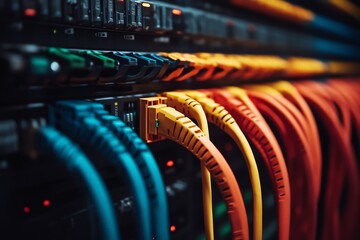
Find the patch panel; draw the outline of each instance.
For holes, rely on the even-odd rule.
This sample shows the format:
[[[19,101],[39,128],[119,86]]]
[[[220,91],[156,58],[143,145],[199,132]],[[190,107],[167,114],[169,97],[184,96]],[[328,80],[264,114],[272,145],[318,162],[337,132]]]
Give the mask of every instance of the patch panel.
[[[165,49],[169,51],[177,51],[167,47],[176,45],[184,52],[192,52],[204,46],[214,52],[224,51],[220,46],[230,46],[243,52],[252,49],[256,46],[262,46],[264,51],[271,55],[275,47],[278,53],[282,48],[284,53],[292,52],[296,55],[309,54],[326,56],[330,55],[340,58],[357,58],[356,52],[360,52],[356,46],[356,42],[359,38],[359,32],[354,28],[345,27],[341,25],[336,29],[344,29],[340,32],[334,31],[328,26],[336,23],[326,20],[314,20],[314,24],[301,26],[307,30],[313,26],[326,30],[324,35],[316,31],[312,31],[320,37],[315,37],[311,34],[294,32],[291,28],[277,24],[270,26],[265,22],[246,14],[241,18],[227,11],[227,15],[219,11],[220,7],[205,4],[199,8],[195,2],[193,7],[178,5],[157,1],[139,1],[133,0],[115,1],[109,0],[55,1],[50,4],[45,1],[36,2],[32,0],[23,5],[20,0],[2,4],[4,27],[12,26],[12,23],[19,24],[21,31],[11,27],[6,35],[2,36],[3,42],[12,43],[27,39],[25,43],[42,41],[40,36],[46,37],[48,41],[42,44],[47,45],[58,46],[57,42],[60,38],[63,44],[67,43],[71,47],[110,50],[112,49],[149,51],[143,43],[151,44],[151,51],[161,51]],[[354,44],[343,44],[335,36],[334,40],[328,40],[320,35],[326,36],[329,32],[340,38],[345,36],[348,40],[352,40]],[[82,40],[78,42],[79,36],[84,36]],[[25,33],[23,37],[19,38],[19,34]],[[352,38],[346,37],[351,32]],[[13,9],[13,11],[5,11],[5,9]],[[121,47],[128,44],[127,49]],[[326,24],[316,24],[318,23],[329,22]],[[291,14],[296,17],[300,14]],[[130,49],[135,45],[135,49]]]

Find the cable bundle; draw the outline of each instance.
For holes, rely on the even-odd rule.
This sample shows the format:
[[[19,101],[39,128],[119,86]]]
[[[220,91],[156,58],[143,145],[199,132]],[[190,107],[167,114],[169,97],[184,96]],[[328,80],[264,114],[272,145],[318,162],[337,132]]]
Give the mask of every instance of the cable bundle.
[[[283,81],[265,85],[248,85],[243,89],[234,87],[223,89],[214,89],[202,90],[202,96],[199,92],[191,91],[186,91],[203,105],[209,121],[217,123],[209,112],[216,112],[217,105],[202,100],[210,97],[225,107],[233,117],[241,129],[258,150],[266,164],[272,181],[278,202],[279,239],[313,239],[317,238],[326,239],[339,239],[342,234],[347,239],[355,239],[356,224],[359,216],[359,174],[356,160],[360,155],[358,150],[360,134],[359,93],[360,85],[357,81],[332,79],[324,83],[312,81],[303,81],[293,84]],[[222,119],[226,121],[227,117],[224,112]]]
[[[73,142],[51,127],[43,127],[37,133],[36,138],[37,148],[40,152],[50,156],[53,156],[61,161],[73,175],[80,179],[81,179],[87,190],[94,205],[97,216],[98,215],[103,237],[104,239],[109,240],[120,239],[117,221],[109,194],[101,178],[86,156],[82,152]]]
[[[125,147],[111,131],[95,118],[95,114],[93,113],[91,104],[81,104],[68,101],[62,101],[55,105],[57,116],[55,123],[60,129],[82,144],[90,146],[102,155],[111,163],[117,167],[134,196],[135,210],[141,231],[139,231],[140,238],[147,239],[151,239],[152,235],[151,231],[150,208],[149,198],[147,196],[147,191],[146,184],[138,167],[133,158],[128,152]]]
[[[168,104],[183,113],[192,118],[196,119],[200,126],[205,125],[207,126],[207,121],[214,124],[227,133],[235,142],[243,154],[249,171],[253,194],[254,227],[253,232],[254,239],[262,239],[262,196],[259,175],[255,159],[250,146],[246,138],[233,118],[221,105],[216,103],[203,92],[195,91],[186,91],[182,92],[170,92],[163,94],[168,97]]]
[[[144,236],[148,229],[150,232],[150,223],[152,227],[151,237],[157,239],[169,239],[169,224],[167,203],[164,184],[158,167],[150,151],[146,145],[133,131],[133,130],[115,116],[111,116],[104,109],[102,105],[95,102],[75,101],[58,102],[57,107],[64,108],[71,111],[80,118],[78,123],[67,126],[72,128],[77,126],[83,126],[81,138],[78,133],[78,137],[84,143],[90,139],[93,147],[109,158],[118,158],[118,162],[111,161],[118,166],[121,162],[121,169],[124,168],[128,181],[133,193],[138,219],[142,223],[141,238],[149,235]],[[150,215],[152,221],[148,220]],[[104,149],[108,149],[107,153]]]
[[[197,157],[208,170],[215,181],[226,204],[228,214],[232,228],[232,239],[249,239],[248,224],[246,211],[241,193],[235,177],[230,167],[224,158],[218,150],[213,144],[195,124],[188,118],[173,108],[169,107],[165,104],[166,98],[154,97],[152,98],[144,98],[140,99],[141,118],[140,132],[141,136],[149,142],[154,140],[161,136],[176,142],[185,147]]]

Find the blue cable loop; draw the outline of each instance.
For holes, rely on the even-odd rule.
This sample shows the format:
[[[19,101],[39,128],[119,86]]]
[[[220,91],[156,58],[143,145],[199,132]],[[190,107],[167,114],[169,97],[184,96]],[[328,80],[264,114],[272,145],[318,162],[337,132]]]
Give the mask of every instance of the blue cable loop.
[[[130,187],[131,192],[134,196],[135,210],[140,228],[139,235],[140,239],[151,239],[152,234],[151,233],[150,204],[147,195],[146,185],[141,173],[132,156],[129,154],[124,146],[111,131],[98,120],[96,119],[91,106],[90,103],[85,102],[67,101],[59,101],[55,106],[56,110],[54,111],[59,114],[56,120],[56,125],[70,136],[76,139],[78,141],[90,145],[105,157],[113,164],[116,165],[122,175],[125,174],[125,179]]]
[[[157,163],[147,145],[142,140],[133,130],[117,117],[111,115],[106,111],[104,110],[103,105],[95,102],[73,101],[72,102],[81,105],[86,105],[91,108],[96,117],[112,131],[120,140],[134,157],[135,160],[145,180],[152,208],[152,220],[155,239],[168,240],[170,239],[169,227],[168,206],[165,189],[165,186],[159,169]]]
[[[79,177],[87,188],[91,199],[95,207],[96,212],[100,220],[101,229],[103,233],[103,239],[108,240],[115,240],[120,238],[117,221],[109,194],[101,178],[89,160],[85,155],[73,142],[53,128],[49,127],[43,127],[37,132],[35,140],[39,151],[48,155],[54,156],[66,165],[67,168],[74,176]]]

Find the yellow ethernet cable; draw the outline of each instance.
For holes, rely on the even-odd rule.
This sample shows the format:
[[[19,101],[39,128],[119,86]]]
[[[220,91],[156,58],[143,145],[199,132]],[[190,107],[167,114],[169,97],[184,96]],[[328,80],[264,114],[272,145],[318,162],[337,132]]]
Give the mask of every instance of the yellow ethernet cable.
[[[177,92],[166,92],[163,94],[167,99],[167,105],[172,107],[186,116],[195,119],[198,124],[200,128],[209,139],[209,134],[208,125],[205,114],[200,104],[196,101],[183,93]],[[212,202],[212,198],[211,177],[209,172],[203,164],[201,164],[202,188],[203,201],[204,219],[204,226],[206,238],[208,240],[214,240],[213,212]]]
[[[253,152],[248,141],[236,122],[230,114],[226,111],[224,107],[217,103],[212,99],[208,97],[205,93],[198,91],[185,91],[184,93],[198,101],[202,105],[205,112],[207,118],[209,122],[214,124],[220,128],[233,139],[241,151],[245,158],[250,177],[252,187],[253,197],[253,212],[254,216],[253,231],[253,240],[262,240],[262,200],[261,185],[257,166]]]
[[[291,57],[287,59],[288,61],[288,67],[287,71],[286,76],[291,77],[304,77],[314,75],[318,75],[328,73],[328,64],[322,61],[315,59],[309,58]]]
[[[248,222],[244,203],[240,189],[235,177],[230,167],[222,155],[214,145],[194,123],[188,118],[173,108],[166,106],[167,99],[163,97],[140,98],[140,135],[145,141],[149,142],[160,139],[167,138],[183,146],[195,155],[208,170],[213,178],[227,206],[227,211],[231,225],[232,237],[233,240],[245,240],[249,239]]]

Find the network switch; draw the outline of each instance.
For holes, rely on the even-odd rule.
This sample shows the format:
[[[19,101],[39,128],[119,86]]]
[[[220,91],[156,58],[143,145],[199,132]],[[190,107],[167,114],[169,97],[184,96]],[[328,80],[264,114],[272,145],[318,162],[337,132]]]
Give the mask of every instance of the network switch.
[[[306,239],[358,239],[359,232],[356,225],[359,220],[360,94],[360,34],[357,28],[359,5],[353,1],[341,4],[334,1],[310,4],[303,1],[255,0],[207,1],[129,0],[0,0],[0,165],[0,239],[60,239],[151,240]]]

